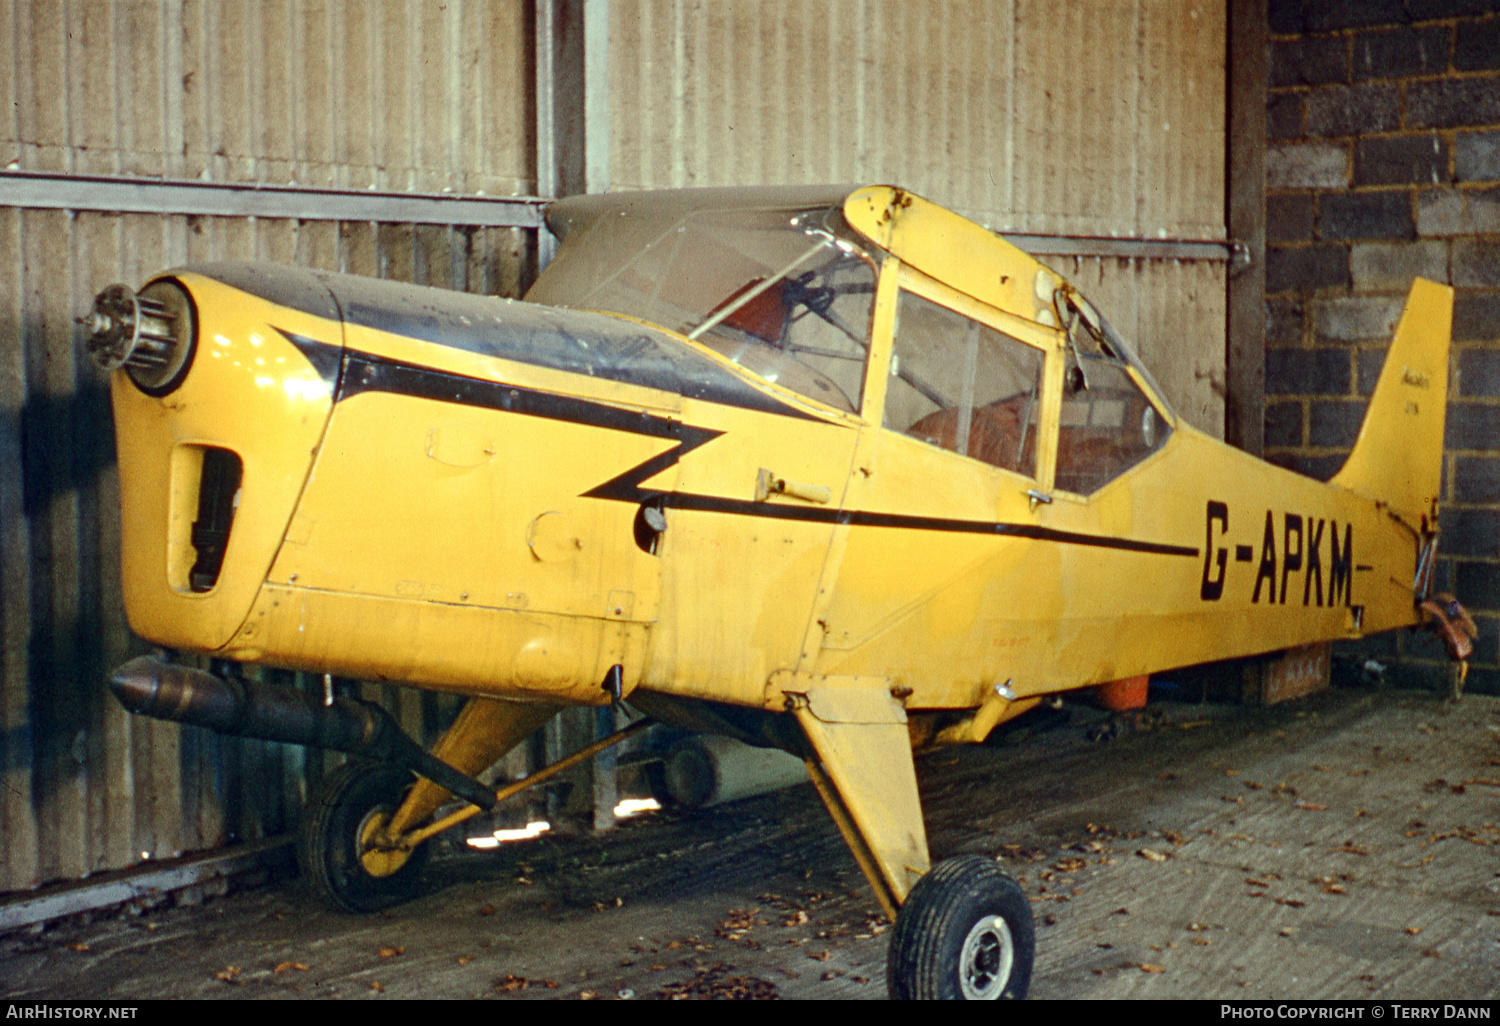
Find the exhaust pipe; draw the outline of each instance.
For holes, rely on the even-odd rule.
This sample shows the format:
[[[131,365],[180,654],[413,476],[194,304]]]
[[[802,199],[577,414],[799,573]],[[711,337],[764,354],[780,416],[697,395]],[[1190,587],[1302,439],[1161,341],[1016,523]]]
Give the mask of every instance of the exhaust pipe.
[[[372,703],[339,697],[326,707],[294,688],[245,680],[227,679],[190,667],[166,663],[153,656],[141,656],[119,667],[110,677],[110,688],[127,712],[203,727],[221,734],[324,748],[405,766],[486,811],[495,806],[495,795],[489,788],[431,755],[404,733],[388,712]]]

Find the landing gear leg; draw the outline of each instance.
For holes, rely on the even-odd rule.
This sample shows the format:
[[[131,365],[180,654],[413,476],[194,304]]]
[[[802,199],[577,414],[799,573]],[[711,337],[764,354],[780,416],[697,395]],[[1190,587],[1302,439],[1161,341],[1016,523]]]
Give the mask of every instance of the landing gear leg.
[[[845,688],[789,694],[792,710],[807,737],[812,754],[806,761],[810,776],[883,907],[894,920],[887,965],[888,988],[891,998],[988,1000],[1026,997],[1034,953],[1034,928],[1029,903],[1018,885],[992,859],[973,855],[949,859],[929,869],[926,839],[904,711],[885,695]]]

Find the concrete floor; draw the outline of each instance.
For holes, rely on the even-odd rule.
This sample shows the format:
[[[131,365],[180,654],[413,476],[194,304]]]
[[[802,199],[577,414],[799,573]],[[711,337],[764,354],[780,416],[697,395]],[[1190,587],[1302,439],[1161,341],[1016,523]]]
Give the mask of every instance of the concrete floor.
[[[1416,692],[1336,690],[1270,709],[1171,703],[1152,706],[1151,727],[1095,743],[1085,737],[1102,715],[1081,709],[1046,728],[1014,729],[1001,744],[942,751],[918,761],[933,856],[978,853],[1001,856],[1033,901],[1038,943],[1032,998],[1495,998],[1500,983],[1500,698],[1470,695],[1456,705]],[[365,918],[335,914],[311,905],[293,881],[185,907],[120,914],[0,938],[0,996],[15,998],[532,998],[728,996],[843,999],[884,997],[885,926],[860,875],[808,786],[687,816],[651,813],[602,838],[547,838],[492,853],[453,852],[429,870],[434,891],[407,906]]]

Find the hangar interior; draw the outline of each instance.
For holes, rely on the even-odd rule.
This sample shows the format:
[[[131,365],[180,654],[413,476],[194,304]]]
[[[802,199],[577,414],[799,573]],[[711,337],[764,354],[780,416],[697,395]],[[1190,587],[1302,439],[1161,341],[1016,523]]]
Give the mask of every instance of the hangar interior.
[[[118,485],[105,375],[83,356],[81,316],[98,290],[188,262],[254,258],[513,298],[522,295],[554,247],[539,217],[544,200],[578,193],[719,185],[897,183],[1009,237],[1075,281],[1137,347],[1176,407],[1195,426],[1313,477],[1330,477],[1350,447],[1409,279],[1419,274],[1458,288],[1444,492],[1455,519],[1446,521],[1438,583],[1463,598],[1482,627],[1469,688],[1500,694],[1500,358],[1500,15],[1481,2],[1426,0],[1396,6],[1321,0],[1117,0],[1061,5],[1034,0],[807,0],[721,4],[674,0],[470,0],[327,3],[310,0],[5,0],[0,9],[0,90],[7,113],[0,141],[0,463],[0,893],[20,892],[200,851],[251,844],[292,831],[306,796],[337,758],[129,717],[101,687],[107,671],[144,649],[126,627],[120,599]],[[430,739],[456,714],[458,700],[391,686],[330,681],[386,705],[411,735]],[[1405,636],[1376,638],[1355,651],[1416,682],[1438,679],[1439,648]],[[513,777],[582,745],[597,729],[591,712],[559,721],[500,767]],[[607,771],[572,790],[573,812],[614,806]],[[324,680],[264,670],[320,694]]]

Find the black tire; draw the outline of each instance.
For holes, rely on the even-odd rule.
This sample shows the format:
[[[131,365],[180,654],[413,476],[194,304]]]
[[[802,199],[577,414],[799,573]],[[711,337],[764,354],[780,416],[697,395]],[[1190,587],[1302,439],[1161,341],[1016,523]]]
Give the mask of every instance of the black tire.
[[[918,881],[899,910],[888,953],[887,978],[889,996],[896,1000],[952,1000],[1023,999],[1029,987],[1034,953],[1034,927],[1029,903],[1018,885],[989,858],[971,855],[942,861]]]
[[[374,911],[412,899],[420,892],[420,878],[431,850],[427,843],[418,847],[404,858],[386,856],[385,865],[372,870],[365,859],[361,839],[376,816],[391,816],[416,779],[410,771],[396,766],[351,762],[332,773],[305,812],[299,844],[299,860],[303,875],[316,897],[336,910],[359,913]]]

